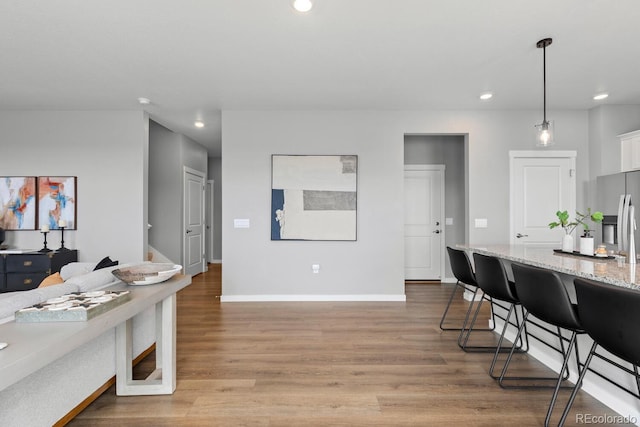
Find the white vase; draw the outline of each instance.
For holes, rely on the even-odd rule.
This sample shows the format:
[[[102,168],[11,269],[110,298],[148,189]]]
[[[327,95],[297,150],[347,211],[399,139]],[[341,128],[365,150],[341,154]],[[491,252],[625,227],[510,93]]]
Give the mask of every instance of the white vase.
[[[565,234],[563,237],[562,244],[562,251],[571,253],[574,251],[574,247],[573,236],[569,234]]]
[[[592,256],[594,255],[594,238],[592,237],[581,237],[580,240],[580,254]]]

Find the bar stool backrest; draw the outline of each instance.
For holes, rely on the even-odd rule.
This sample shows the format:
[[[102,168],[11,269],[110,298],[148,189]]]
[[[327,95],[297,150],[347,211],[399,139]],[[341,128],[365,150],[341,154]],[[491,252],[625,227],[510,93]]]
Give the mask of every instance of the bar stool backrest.
[[[611,353],[635,365],[640,365],[640,342],[638,330],[640,326],[640,290],[631,289],[592,281],[586,279],[576,278],[574,282],[577,296],[579,314],[584,330],[602,347]]]
[[[510,303],[520,303],[515,293],[515,288],[509,283],[505,268],[501,261],[496,257],[479,254],[474,252],[474,259],[476,280],[480,288],[489,296]]]
[[[539,319],[556,326],[571,330],[582,330],[581,323],[579,319],[576,305],[572,304],[567,289],[558,274],[552,271],[535,267],[513,263],[512,267],[517,295],[522,305],[532,314]]]
[[[452,247],[447,247],[451,268],[454,275],[458,281],[473,286],[477,286],[475,275],[472,268],[471,263],[467,254],[465,251],[451,248]]]

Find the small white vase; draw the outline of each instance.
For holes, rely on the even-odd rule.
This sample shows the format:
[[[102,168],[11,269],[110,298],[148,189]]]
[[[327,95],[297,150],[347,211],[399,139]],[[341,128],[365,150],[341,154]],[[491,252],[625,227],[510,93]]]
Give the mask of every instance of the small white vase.
[[[580,240],[580,254],[592,256],[594,255],[594,238],[592,237],[581,237]]]
[[[573,236],[569,234],[565,234],[563,237],[562,244],[562,251],[572,253],[574,250],[574,245]]]

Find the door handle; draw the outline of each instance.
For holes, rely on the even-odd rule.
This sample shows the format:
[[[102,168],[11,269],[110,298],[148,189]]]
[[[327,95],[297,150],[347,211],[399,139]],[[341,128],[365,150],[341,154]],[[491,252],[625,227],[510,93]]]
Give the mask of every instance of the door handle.
[[[434,231],[433,232],[433,233],[438,234],[442,233],[441,232],[441,230],[436,230]]]
[[[519,238],[525,237],[529,237],[529,236],[525,234],[517,233],[516,237]]]
[[[192,232],[192,230],[186,230],[186,234],[188,234]]]

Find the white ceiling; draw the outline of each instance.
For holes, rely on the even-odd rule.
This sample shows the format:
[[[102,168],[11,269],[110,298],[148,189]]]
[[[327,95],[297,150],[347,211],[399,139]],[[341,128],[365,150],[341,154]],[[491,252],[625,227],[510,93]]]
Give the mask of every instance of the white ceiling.
[[[640,0],[314,0],[314,9],[306,15],[293,11],[290,0],[1,0],[0,5],[0,109],[140,109],[137,97],[151,98],[153,104],[145,108],[156,121],[203,144],[214,157],[220,155],[220,110],[253,109],[542,109],[542,50],[535,47],[537,40],[551,36],[554,42],[547,50],[548,109],[589,109],[599,105],[591,96],[600,91],[609,91],[608,104],[640,104]],[[496,95],[488,102],[479,101],[478,96],[487,89]],[[193,121],[201,118],[206,124],[205,129],[195,129]]]

